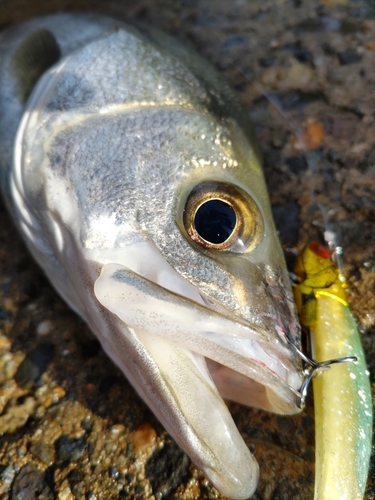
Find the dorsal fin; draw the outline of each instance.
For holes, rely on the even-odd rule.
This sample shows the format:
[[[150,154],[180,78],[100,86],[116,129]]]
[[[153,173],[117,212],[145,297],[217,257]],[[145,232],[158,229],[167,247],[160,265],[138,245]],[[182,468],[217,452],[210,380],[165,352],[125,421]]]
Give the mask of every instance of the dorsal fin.
[[[34,32],[26,38],[21,43],[14,53],[11,62],[11,72],[16,80],[16,86],[20,101],[24,104],[29,96],[35,85],[44,72],[56,63],[60,57],[60,49],[54,36],[49,30],[42,28]]]

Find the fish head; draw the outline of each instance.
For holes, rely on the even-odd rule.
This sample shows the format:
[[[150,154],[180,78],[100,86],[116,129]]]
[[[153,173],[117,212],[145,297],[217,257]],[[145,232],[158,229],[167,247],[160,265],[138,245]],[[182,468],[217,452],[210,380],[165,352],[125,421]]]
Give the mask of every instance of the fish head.
[[[262,172],[257,159],[240,128],[233,121],[216,120],[201,113],[169,107],[140,109],[105,116],[85,117],[84,122],[63,127],[48,144],[48,162],[64,157],[64,165],[57,164],[44,183],[49,212],[63,237],[62,248],[75,248],[74,258],[69,250],[63,266],[74,286],[75,295],[68,294],[67,299],[87,321],[112,359],[117,363],[170,433],[220,490],[232,498],[248,498],[257,485],[257,465],[237,430],[222,398],[283,414],[299,412],[299,389],[302,383],[301,367],[287,338],[299,336],[284,259],[273,224]],[[225,221],[230,235],[211,242],[210,229],[199,229],[199,208],[213,199],[219,203],[219,219],[222,224],[222,207],[236,220]],[[211,213],[203,225],[210,224]],[[78,269],[71,266],[78,261]]]
[[[222,397],[282,414],[298,413],[302,370],[290,340],[299,345],[299,332],[285,263],[273,222],[257,147],[250,136],[246,117],[232,110],[238,105],[227,87],[216,84],[217,76],[198,78],[194,68],[206,73],[205,63],[180,49],[177,59],[136,32],[116,22],[116,29],[67,56],[42,76],[30,97],[16,136],[14,167],[10,177],[11,206],[29,248],[61,295],[88,323],[113,361],[117,364],[176,441],[223,494],[234,499],[245,500],[257,489],[258,465],[237,429]],[[54,19],[55,33],[61,24]],[[219,86],[209,91],[208,83]],[[179,60],[186,58],[187,69]]]
[[[143,109],[102,118],[94,117],[59,134],[50,145],[49,158],[68,158],[69,184],[75,186],[75,205],[69,194],[64,202],[62,196],[50,195],[53,199],[65,204],[65,210],[56,206],[52,212],[66,213],[69,205],[72,219],[65,227],[77,225],[77,214],[82,214],[78,224],[82,250],[86,262],[92,262],[94,281],[98,270],[107,265],[119,264],[160,287],[190,301],[183,318],[181,310],[179,321],[189,323],[196,307],[205,306],[207,315],[216,313],[210,324],[211,331],[197,332],[190,338],[188,334],[182,339],[164,331],[162,321],[156,334],[183,345],[209,359],[210,368],[222,394],[241,403],[284,414],[298,411],[298,390],[301,385],[301,368],[289,339],[298,344],[299,329],[284,259],[273,222],[266,188],[259,159],[239,126],[231,120],[215,120],[210,116],[184,109],[167,108],[163,109]],[[127,303],[103,300],[103,294],[114,288],[110,276],[103,273],[95,289],[96,298],[111,312],[133,327],[141,323],[141,319],[130,321],[125,314]],[[97,170],[98,163],[106,161],[109,154],[112,164],[109,175],[107,169]],[[138,309],[140,319],[149,314],[146,306]],[[242,333],[231,333],[237,323],[244,329]],[[163,306],[167,315],[170,304],[167,299]],[[218,323],[225,318],[227,331]],[[205,347],[195,342],[205,337]],[[156,151],[154,146],[156,141],[162,144]],[[83,170],[79,166],[85,162],[88,166]],[[119,286],[119,296],[126,296]],[[128,163],[124,168],[124,157]]]

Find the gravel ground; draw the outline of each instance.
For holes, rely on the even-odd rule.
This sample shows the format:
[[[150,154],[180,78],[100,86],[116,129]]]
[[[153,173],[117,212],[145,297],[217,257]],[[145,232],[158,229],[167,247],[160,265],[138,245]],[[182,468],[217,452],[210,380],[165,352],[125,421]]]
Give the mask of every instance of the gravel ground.
[[[312,222],[322,219],[316,202],[323,203],[331,219],[342,233],[350,304],[359,324],[373,384],[375,380],[375,196],[375,120],[375,8],[373,2],[356,0],[215,0],[66,1],[60,0],[1,0],[0,27],[43,14],[63,10],[96,10],[126,20],[147,22],[170,33],[190,45],[212,62],[235,89],[255,124],[264,153],[265,171],[276,220],[288,260],[316,233]],[[119,371],[103,353],[98,343],[85,325],[58,297],[25,249],[4,208],[0,205],[0,499],[110,500],[120,498],[139,499],[223,499],[174,443],[138,397]],[[314,478],[314,426],[312,400],[310,396],[306,412],[294,417],[281,417],[233,404],[229,406],[238,427],[260,464],[261,476],[255,499],[312,499]],[[375,498],[375,463],[372,459],[366,500]]]

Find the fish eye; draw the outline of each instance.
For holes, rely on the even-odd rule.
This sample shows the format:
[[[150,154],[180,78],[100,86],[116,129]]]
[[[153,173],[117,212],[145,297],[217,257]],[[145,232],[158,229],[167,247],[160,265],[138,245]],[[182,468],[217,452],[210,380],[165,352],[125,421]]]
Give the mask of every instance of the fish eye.
[[[219,199],[211,199],[204,202],[197,210],[195,214],[194,221],[195,228],[199,236],[206,241],[215,244],[223,244],[231,235],[235,228],[237,220],[236,213],[230,204]]]
[[[259,242],[263,233],[263,220],[259,208],[251,197],[244,191],[238,187],[229,183],[211,182],[204,182],[197,185],[188,196],[183,214],[183,222],[185,230],[193,242],[206,249],[240,253],[254,248]]]

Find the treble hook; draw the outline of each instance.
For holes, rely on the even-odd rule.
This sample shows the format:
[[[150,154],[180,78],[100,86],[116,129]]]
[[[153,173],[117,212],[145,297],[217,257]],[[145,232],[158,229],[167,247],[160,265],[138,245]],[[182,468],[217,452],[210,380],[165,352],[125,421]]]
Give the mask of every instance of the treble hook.
[[[297,353],[306,364],[306,366],[303,372],[305,377],[299,390],[296,391],[300,399],[299,404],[300,410],[304,409],[306,402],[308,387],[313,377],[317,375],[321,371],[329,369],[331,365],[340,363],[349,362],[356,362],[358,359],[354,356],[343,357],[327,360],[322,362],[318,362],[304,354],[296,345],[288,334],[286,337],[288,341]]]

